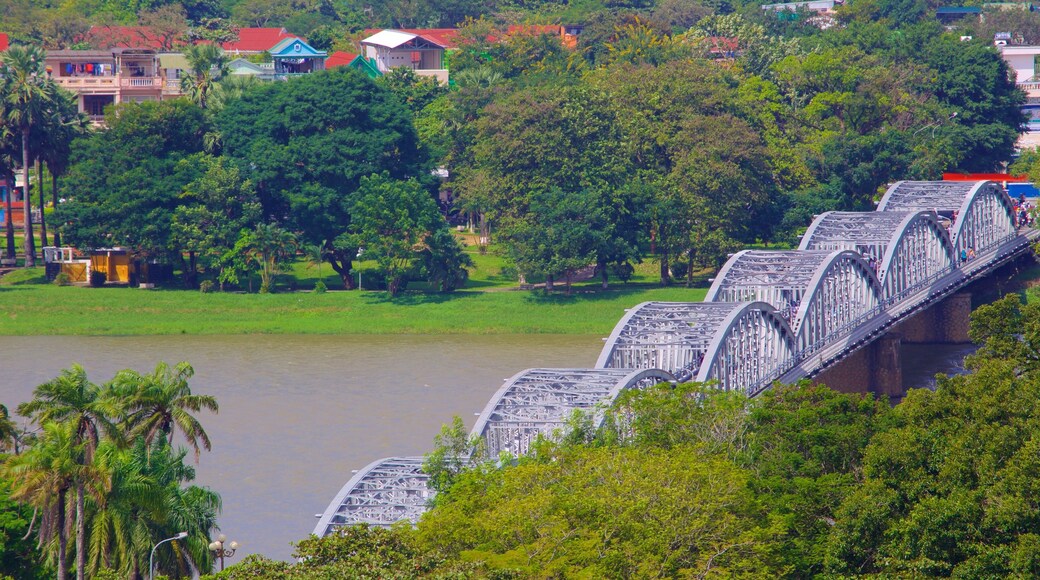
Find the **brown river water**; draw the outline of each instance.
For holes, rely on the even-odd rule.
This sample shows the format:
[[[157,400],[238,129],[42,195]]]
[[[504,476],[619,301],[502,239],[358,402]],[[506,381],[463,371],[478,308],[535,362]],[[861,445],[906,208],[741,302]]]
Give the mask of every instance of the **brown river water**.
[[[120,368],[151,371],[157,361],[189,361],[197,371],[191,385],[194,392],[215,395],[220,405],[220,414],[200,416],[213,442],[213,452],[202,454],[195,483],[213,488],[223,497],[223,513],[218,519],[222,532],[243,546],[229,564],[254,551],[278,559],[291,558],[291,542],[306,537],[313,529],[318,515],[353,473],[375,459],[396,455],[421,455],[432,447],[433,436],[457,413],[469,426],[504,380],[523,369],[535,367],[592,367],[603,343],[599,337],[539,335],[475,336],[336,336],[262,335],[254,336],[44,337],[0,337],[0,402],[12,409],[30,398],[33,389],[76,361],[85,367],[92,382],[106,382]],[[936,372],[953,372],[968,349],[962,346],[904,347],[904,378],[909,386],[929,386]]]

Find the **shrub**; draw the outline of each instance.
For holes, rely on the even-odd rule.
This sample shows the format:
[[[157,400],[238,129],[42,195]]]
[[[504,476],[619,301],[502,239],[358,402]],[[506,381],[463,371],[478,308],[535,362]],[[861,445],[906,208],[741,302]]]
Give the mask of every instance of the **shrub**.
[[[104,286],[107,280],[107,277],[105,273],[96,270],[92,270],[89,277],[89,282],[90,286],[95,288]]]
[[[71,285],[71,277],[65,272],[60,272],[54,277],[53,283],[58,286],[67,286]]]
[[[327,292],[327,286],[323,280],[319,279],[316,283],[313,290],[314,293],[319,294]]]
[[[213,291],[214,284],[212,280],[203,280],[199,286],[199,291],[202,293],[209,293]]]

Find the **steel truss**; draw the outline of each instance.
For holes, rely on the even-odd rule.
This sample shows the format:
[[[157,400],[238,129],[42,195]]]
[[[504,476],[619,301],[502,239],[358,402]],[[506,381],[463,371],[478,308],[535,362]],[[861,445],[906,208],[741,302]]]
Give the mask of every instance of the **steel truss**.
[[[628,311],[609,337],[596,364],[600,368],[661,368],[675,374],[678,380],[718,381],[718,387],[725,390],[739,389],[750,395],[757,392],[785,370],[794,356],[796,342],[793,332],[775,308],[764,302],[742,303],[703,302],[686,303],[646,302]]]
[[[882,289],[873,268],[856,252],[807,250],[777,251],[745,250],[732,256],[720,271],[706,297],[706,301],[728,302],[757,300],[771,304],[789,322],[797,338],[797,356],[806,356],[827,342],[849,331],[866,318],[876,313],[882,302]]]
[[[427,487],[428,475],[422,472],[423,457],[392,457],[377,460],[356,473],[342,488],[321,517],[314,531],[315,536],[323,537],[339,527],[362,523],[383,527],[405,520],[415,523],[426,509],[429,501],[436,493]]]
[[[917,182],[901,181],[890,186],[878,206],[878,212],[917,210],[934,210],[939,216],[951,219],[950,237],[955,249],[955,258],[958,264],[1008,240],[1017,235],[1017,225],[1013,201],[999,184],[987,181],[973,182]]]
[[[642,370],[624,369],[553,369],[539,368],[522,371],[508,380],[492,398],[476,422],[473,433],[483,438],[489,458],[498,457],[503,451],[515,456],[525,455],[534,441],[540,436],[553,438],[560,434],[575,411],[584,411],[592,414],[594,427],[602,424],[603,412],[624,389],[639,389],[663,382],[674,382],[675,378],[671,373],[657,369]]]
[[[817,217],[803,236],[799,250],[850,250],[859,252],[874,269],[883,287],[883,298],[886,303],[897,300],[948,273],[955,266],[955,252],[948,236],[949,219],[941,222],[935,211],[854,212],[827,212]]]

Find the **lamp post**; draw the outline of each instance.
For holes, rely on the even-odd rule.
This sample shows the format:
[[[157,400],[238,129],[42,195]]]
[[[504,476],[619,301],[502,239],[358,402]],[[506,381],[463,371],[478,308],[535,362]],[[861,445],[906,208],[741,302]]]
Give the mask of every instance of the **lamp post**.
[[[224,571],[224,559],[232,557],[235,553],[239,545],[236,541],[231,541],[225,549],[226,536],[224,534],[220,534],[217,539],[209,544],[209,549],[220,561],[220,570]]]
[[[149,580],[152,580],[154,573],[154,554],[159,545],[168,542],[180,539],[187,537],[188,533],[183,531],[172,537],[162,540],[153,546],[150,554],[149,563]]]
[[[361,272],[360,267],[358,267],[358,291],[362,290],[362,283]],[[360,259],[364,252],[364,248],[359,248],[356,255],[356,259],[361,260]]]

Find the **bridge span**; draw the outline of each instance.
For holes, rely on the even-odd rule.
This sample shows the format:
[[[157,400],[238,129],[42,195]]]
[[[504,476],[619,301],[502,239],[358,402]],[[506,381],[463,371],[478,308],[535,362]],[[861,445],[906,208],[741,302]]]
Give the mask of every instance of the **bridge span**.
[[[1001,186],[993,182],[901,182],[891,185],[874,212],[830,212],[817,216],[805,233],[797,250],[746,250],[733,255],[718,273],[703,302],[672,303],[646,302],[629,309],[610,334],[594,369],[527,369],[510,378],[486,406],[472,433],[482,439],[490,457],[523,455],[538,436],[556,437],[577,409],[591,414],[595,426],[602,420],[602,411],[625,389],[636,389],[667,381],[713,381],[719,389],[738,390],[753,398],[777,381],[790,382],[819,374],[880,337],[895,325],[946,299],[964,286],[1030,250],[1040,231],[1020,224],[1012,201]],[[434,495],[422,470],[422,456],[379,459],[356,473],[332,500],[313,532],[321,537],[341,526],[363,523],[385,527],[399,521],[417,521]]]

